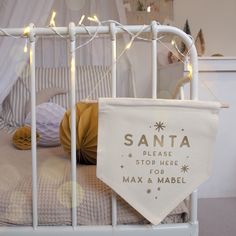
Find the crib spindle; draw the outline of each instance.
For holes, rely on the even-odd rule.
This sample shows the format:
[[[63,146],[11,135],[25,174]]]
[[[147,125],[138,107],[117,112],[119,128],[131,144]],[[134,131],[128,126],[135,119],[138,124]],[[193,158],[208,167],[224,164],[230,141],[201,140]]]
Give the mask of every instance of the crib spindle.
[[[77,225],[77,189],[76,182],[77,184],[76,167],[76,111],[75,86],[76,71],[75,62],[75,52],[76,44],[75,29],[75,25],[72,21],[69,25],[70,45],[70,53],[71,57],[70,70],[70,76],[71,106],[71,170],[72,198],[72,227],[75,229]]]
[[[179,89],[180,96],[180,100],[184,100],[185,99],[184,90],[184,86],[181,86]]]
[[[110,26],[111,41],[112,47],[112,97],[115,98],[116,98],[116,72],[117,68],[116,61],[117,60],[116,55],[116,41],[116,30],[115,23],[111,23]],[[117,224],[117,201],[116,194],[113,190],[112,193],[111,199],[112,203],[112,225],[114,228]]]
[[[197,213],[198,197],[197,190],[195,190],[191,195],[191,213],[190,220],[192,224],[196,224],[197,222]]]
[[[157,30],[155,26],[156,24],[155,20],[154,22],[153,20],[151,24],[152,32],[152,98],[155,99],[157,98]]]
[[[112,193],[112,225],[114,228],[117,224],[117,196],[115,192],[113,190]]]
[[[116,64],[116,32],[115,23],[111,23],[110,26],[111,39],[112,47],[112,97],[115,98],[116,96],[116,69],[117,71]]]
[[[32,165],[32,201],[33,221],[33,228],[36,229],[38,225],[38,219],[37,198],[37,154],[36,133],[36,99],[35,78],[35,41],[34,26],[32,23],[29,25],[30,31],[28,37],[29,37],[30,45],[30,66],[31,86],[31,137]]]

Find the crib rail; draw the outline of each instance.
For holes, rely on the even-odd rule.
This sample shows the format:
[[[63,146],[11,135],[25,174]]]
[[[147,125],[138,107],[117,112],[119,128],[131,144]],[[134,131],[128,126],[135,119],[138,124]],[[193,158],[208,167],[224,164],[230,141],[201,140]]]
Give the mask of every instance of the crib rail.
[[[84,235],[87,236],[144,236],[142,235],[149,236],[155,236],[159,235],[164,236],[197,236],[197,225],[193,225],[189,223],[182,223],[178,224],[172,224],[156,226],[146,225],[143,226],[139,225],[120,225],[116,227],[108,226],[83,226],[77,227],[75,231],[70,227],[39,227],[36,231],[28,227],[10,227],[6,234],[0,227],[0,235],[9,236],[29,236],[33,235],[54,236],[65,236],[63,235],[72,236]]]
[[[70,87],[71,99],[70,103],[71,107],[71,163],[72,171],[71,175],[72,191],[72,226],[74,230],[84,232],[88,236],[88,232],[94,230],[81,226],[77,227],[76,184],[76,114],[75,85],[76,69],[75,71],[76,59],[75,54],[76,36],[82,34],[87,34],[87,29],[90,33],[107,34],[111,34],[112,58],[112,97],[116,98],[116,62],[117,58],[116,51],[116,38],[117,34],[124,33],[125,29],[133,33],[139,32],[142,26],[135,25],[131,26],[127,25],[122,28],[112,23],[108,26],[88,26],[86,31],[85,27],[76,26],[71,22],[68,27],[53,27],[53,29],[49,27],[42,28],[36,27],[32,24],[29,25],[29,33],[24,36],[29,38],[30,46],[30,60],[31,82],[31,105],[32,121],[31,125],[32,139],[32,191],[33,221],[33,232],[42,232],[44,227],[38,227],[37,196],[37,158],[36,135],[36,127],[35,76],[35,40],[37,36],[55,35],[59,34],[66,37],[70,40]],[[89,235],[128,235],[142,235],[145,228],[145,235],[156,235],[157,230],[164,235],[172,235],[163,230],[169,227],[170,231],[179,228],[179,232],[175,231],[174,235],[198,235],[197,224],[197,190],[191,196],[192,203],[191,218],[189,224],[169,225],[156,227],[152,226],[133,227],[133,230],[128,227],[117,226],[117,207],[116,194],[112,192],[112,226],[107,228],[102,227],[102,230],[100,234],[90,232]],[[152,98],[157,99],[157,38],[159,33],[170,33],[179,36],[184,42],[189,49],[190,61],[192,65],[192,77],[190,89],[190,97],[194,100],[198,100],[198,65],[196,48],[193,44],[192,39],[182,31],[175,27],[160,25],[153,21],[150,26],[145,28],[143,32],[152,32]],[[15,36],[20,36],[24,34],[24,28],[11,28],[0,30],[0,36],[7,36],[7,34]],[[32,231],[23,229],[22,235],[31,235]],[[48,235],[59,235],[62,233],[58,230],[50,234],[49,229]],[[6,232],[0,231],[0,235],[7,235]],[[67,232],[76,235],[71,230],[61,232]],[[8,235],[12,235],[10,232],[16,229],[11,229]],[[94,227],[95,230],[100,227]]]

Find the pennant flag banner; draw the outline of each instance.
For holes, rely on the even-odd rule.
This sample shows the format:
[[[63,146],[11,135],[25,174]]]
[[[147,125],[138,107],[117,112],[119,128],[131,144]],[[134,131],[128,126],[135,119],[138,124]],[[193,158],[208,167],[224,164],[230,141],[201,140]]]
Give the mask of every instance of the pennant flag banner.
[[[127,98],[100,98],[99,103],[98,144],[97,169],[97,176],[141,214],[153,224],[157,225],[182,201],[202,183],[208,178],[211,172],[214,143],[216,137],[220,104],[215,102],[207,102],[184,100],[139,99]]]

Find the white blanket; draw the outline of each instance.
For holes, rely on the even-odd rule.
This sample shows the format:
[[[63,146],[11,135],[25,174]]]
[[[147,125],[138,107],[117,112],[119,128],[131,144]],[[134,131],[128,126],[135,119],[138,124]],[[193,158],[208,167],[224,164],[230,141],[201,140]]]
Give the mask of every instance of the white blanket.
[[[6,226],[23,225],[32,225],[31,163],[31,151],[16,150],[11,143],[11,136],[0,130],[0,225]],[[40,225],[71,225],[71,211],[70,164],[70,160],[63,151],[61,147],[53,148],[38,148],[38,154],[37,158],[38,168],[38,217]],[[96,166],[84,166],[82,165],[77,167],[78,204],[78,224],[83,225],[104,225],[111,224],[111,189],[96,178]],[[118,224],[135,224],[148,223],[145,219],[122,199],[118,196]],[[188,216],[188,202],[184,200],[162,223],[172,223],[183,222]]]

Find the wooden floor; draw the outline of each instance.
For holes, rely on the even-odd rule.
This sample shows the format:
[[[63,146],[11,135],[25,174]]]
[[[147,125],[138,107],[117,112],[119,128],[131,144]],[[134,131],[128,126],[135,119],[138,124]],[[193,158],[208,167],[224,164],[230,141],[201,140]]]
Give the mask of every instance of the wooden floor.
[[[236,198],[219,198],[217,199],[200,199],[199,202],[199,209],[198,213],[199,223],[199,236],[236,236]]]

